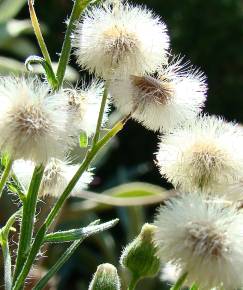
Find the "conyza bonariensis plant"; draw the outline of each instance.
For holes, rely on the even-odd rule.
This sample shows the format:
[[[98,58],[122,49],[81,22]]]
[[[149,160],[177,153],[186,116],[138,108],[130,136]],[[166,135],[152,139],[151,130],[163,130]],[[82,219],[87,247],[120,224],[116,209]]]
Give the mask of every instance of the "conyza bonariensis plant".
[[[243,286],[243,215],[238,202],[241,198],[241,186],[243,182],[243,130],[238,124],[229,123],[218,117],[205,115],[201,112],[206,98],[207,90],[206,78],[202,72],[171,53],[169,36],[165,23],[149,9],[117,0],[75,0],[69,20],[57,70],[55,71],[40,29],[33,2],[29,0],[30,18],[43,56],[31,56],[25,61],[28,71],[33,63],[41,63],[45,72],[41,79],[33,74],[19,76],[0,76],[0,146],[3,170],[0,182],[0,192],[5,188],[17,195],[20,201],[19,210],[9,218],[0,231],[0,242],[4,260],[5,290],[19,290],[24,288],[31,270],[43,246],[48,243],[70,243],[69,247],[50,269],[36,284],[33,289],[43,289],[50,280],[80,245],[85,238],[115,226],[118,220],[102,223],[95,221],[84,228],[55,232],[51,228],[67,199],[76,195],[92,181],[93,173],[90,168],[90,164],[97,154],[124,126],[129,119],[134,119],[150,130],[162,133],[156,156],[156,163],[162,175],[172,183],[177,192],[158,210],[154,224],[145,224],[140,233],[124,250],[120,260],[121,266],[129,271],[131,278],[129,284],[124,286],[115,267],[106,263],[99,265],[88,290],[119,290],[123,286],[133,290],[141,278],[155,276],[162,269],[161,277],[174,285],[171,289],[179,289],[184,286],[194,289],[236,289]],[[80,67],[94,76],[90,84],[82,80],[80,87],[71,87],[63,82],[71,51]],[[41,225],[36,225],[37,203],[46,195],[52,195],[56,202]],[[81,164],[71,163],[70,152],[81,141],[89,147]],[[106,127],[111,102],[124,117],[101,136],[101,130]],[[15,221],[20,221],[20,231],[17,242],[17,254],[13,254],[9,246],[10,233]]]

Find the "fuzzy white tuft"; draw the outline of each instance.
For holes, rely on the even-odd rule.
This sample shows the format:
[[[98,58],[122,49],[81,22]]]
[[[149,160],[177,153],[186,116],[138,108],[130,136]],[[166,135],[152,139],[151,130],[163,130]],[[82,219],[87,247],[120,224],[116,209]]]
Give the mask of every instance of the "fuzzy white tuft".
[[[180,62],[182,61],[178,60],[165,67],[160,69],[157,76],[153,77],[148,75],[140,76],[132,76],[125,80],[115,80],[110,83],[110,91],[116,106],[122,113],[127,114],[134,111],[133,118],[137,120],[150,130],[159,131],[170,131],[175,127],[189,119],[195,118],[202,108],[206,97],[207,87],[204,75],[197,70],[191,69],[187,71]]]
[[[201,116],[185,124],[183,128],[179,128],[172,133],[162,137],[157,155],[158,164],[161,174],[169,180],[174,186],[180,190],[188,192],[198,191],[206,193],[225,193],[226,197],[230,187],[239,182],[242,177],[243,171],[243,130],[238,126],[232,123],[228,123],[221,119],[216,117]]]
[[[0,100],[1,104],[0,113],[0,132],[1,136],[0,143],[0,150],[8,152],[13,159],[20,159],[31,160],[36,163],[46,163],[49,158],[54,157],[62,157],[72,143],[70,136],[70,129],[67,130],[68,113],[66,103],[67,103],[66,96],[62,92],[50,93],[50,87],[36,78],[27,78],[29,79],[10,77],[2,77],[0,80]]]
[[[56,159],[51,159],[47,165],[45,169],[42,181],[40,188],[39,196],[42,197],[48,195],[52,196],[57,197],[62,193],[78,169],[80,165],[69,165],[67,161],[63,161]],[[29,186],[34,169],[34,165],[31,161],[18,160],[13,163],[13,170],[23,188],[27,190]],[[90,172],[86,171],[79,180],[72,191],[70,196],[80,196],[80,192],[87,188],[88,184],[92,181],[94,175]]]
[[[75,127],[78,132],[82,131],[86,132],[89,137],[95,133],[100,108],[104,91],[104,85],[102,82],[94,81],[87,87],[83,86],[80,90],[71,89],[67,89],[66,91],[68,95],[68,106],[70,113],[70,123]],[[110,107],[109,102],[109,98],[108,98],[103,116],[102,123],[102,127],[106,124]]]
[[[106,5],[102,7],[96,7],[87,11],[75,30],[73,44],[75,48],[75,53],[79,64],[93,73],[93,72],[105,79],[109,79],[114,77],[114,75],[123,77],[132,74],[150,73],[156,70],[161,63],[167,63],[167,51],[169,47],[169,38],[167,34],[167,29],[164,23],[149,10],[144,8],[121,3],[118,5]]]
[[[182,273],[181,274],[181,270],[179,266],[174,264],[170,262],[167,262],[163,267],[161,271],[160,279],[163,281],[173,283],[174,285],[179,278]]]
[[[201,289],[209,289],[216,287],[227,289],[236,289],[242,287],[243,283],[242,269],[243,265],[243,250],[242,246],[243,240],[243,229],[242,225],[243,217],[243,213],[232,207],[225,207],[219,203],[206,203],[200,195],[192,194],[188,194],[178,198],[174,198],[161,207],[156,218],[155,224],[158,228],[155,236],[155,240],[158,247],[161,260],[165,262],[170,262],[181,267],[182,273],[188,272],[187,286],[195,282]]]

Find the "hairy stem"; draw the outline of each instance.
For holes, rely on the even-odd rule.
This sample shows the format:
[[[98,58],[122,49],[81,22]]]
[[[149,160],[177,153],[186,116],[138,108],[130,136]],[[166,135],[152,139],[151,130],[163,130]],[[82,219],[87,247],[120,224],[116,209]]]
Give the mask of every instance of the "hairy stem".
[[[103,117],[107,100],[108,96],[108,92],[107,85],[104,90],[103,96],[99,113],[97,124],[92,146],[95,146],[99,139],[101,126],[102,124]]]
[[[7,163],[4,169],[3,173],[1,177],[0,184],[0,198],[1,198],[3,190],[9,176],[11,169],[13,161],[10,159],[8,159]]]
[[[12,279],[11,258],[9,248],[8,241],[4,239],[1,244],[2,252],[3,252],[4,264],[4,276],[5,290],[12,290]]]
[[[20,273],[24,263],[25,262],[30,250],[32,239],[36,208],[38,193],[44,170],[44,166],[40,165],[35,167],[30,185],[28,191],[26,198],[23,204],[23,208],[21,224],[20,236],[18,248],[18,252],[16,262],[14,277],[14,282],[17,277],[19,273]]]
[[[91,1],[92,0],[75,0],[74,4],[68,24],[67,30],[65,36],[60,58],[59,60],[57,72],[58,85],[59,89],[62,85],[66,70],[67,65],[69,61],[71,49],[71,35],[75,27],[75,23],[79,18],[82,13]]]
[[[87,153],[86,157],[74,176],[62,194],[59,198],[46,219],[44,223],[38,231],[35,238],[28,256],[26,260],[22,265],[22,269],[17,278],[14,286],[12,290],[17,290],[21,289],[34,261],[43,242],[46,232],[52,223],[59,212],[76,184],[83,173],[88,167],[96,155],[104,145],[118,133],[122,129],[124,125],[123,121],[120,121]]]

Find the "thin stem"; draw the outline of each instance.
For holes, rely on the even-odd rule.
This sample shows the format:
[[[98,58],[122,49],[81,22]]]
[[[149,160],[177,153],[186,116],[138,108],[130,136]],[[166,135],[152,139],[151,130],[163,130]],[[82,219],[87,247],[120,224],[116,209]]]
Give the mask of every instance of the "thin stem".
[[[12,288],[12,272],[11,257],[9,249],[8,239],[11,228],[16,220],[17,216],[19,216],[22,210],[23,209],[20,209],[12,215],[8,220],[4,227],[1,229],[0,234],[0,242],[2,249],[4,261],[4,275],[5,289],[7,290],[11,290]]]
[[[71,34],[73,31],[75,27],[75,23],[79,18],[82,13],[91,1],[92,0],[75,0],[71,14],[68,25],[62,49],[57,71],[57,77],[59,85],[59,89],[62,85],[65,74],[67,65],[69,61],[71,49]]]
[[[33,289],[34,290],[39,290],[44,289],[51,277],[55,275],[57,272],[63,265],[71,256],[79,246],[81,244],[85,237],[83,239],[73,242],[71,245],[65,252],[57,261],[54,265],[41,280],[37,283]]]
[[[30,250],[32,239],[34,223],[38,194],[39,189],[43,174],[44,170],[44,166],[40,165],[35,167],[30,185],[28,191],[26,198],[23,204],[23,208],[21,226],[19,243],[14,276],[14,282],[21,270]]]
[[[133,275],[127,290],[134,290],[139,280],[139,278],[135,275]]]
[[[11,259],[8,242],[6,239],[3,239],[1,245],[3,254],[4,262],[4,274],[5,290],[12,290],[12,272]]]
[[[95,134],[93,140],[92,146],[95,146],[99,139],[101,126],[102,124],[103,117],[107,100],[108,96],[108,92],[107,85],[104,90],[103,96],[100,108],[97,124]]]
[[[85,171],[100,149],[113,137],[120,131],[121,131],[124,125],[122,122],[118,122],[97,144],[89,151],[80,167],[66,188],[58,200],[48,216],[45,222],[46,227],[49,228],[57,214],[58,214],[61,208],[73,189],[77,182]]]
[[[38,231],[35,238],[28,256],[26,260],[22,265],[22,269],[16,280],[13,290],[19,290],[22,286],[28,274],[38,252],[43,242],[46,232],[54,220],[57,215],[60,211],[64,203],[70,194],[77,182],[101,148],[113,137],[122,129],[124,125],[123,121],[120,121],[96,144],[92,150],[88,151],[86,157],[78,170],[62,194],[59,198],[43,224]]]
[[[183,285],[183,284],[185,281],[187,277],[188,273],[187,272],[183,274],[178,278],[178,279],[176,283],[173,287],[170,288],[170,290],[180,290]]]
[[[38,19],[36,15],[34,7],[33,0],[28,0],[29,9],[30,15],[31,20],[34,31],[43,56],[50,67],[52,67],[51,59],[47,48],[41,31]]]
[[[13,162],[11,159],[8,159],[7,163],[4,169],[3,173],[1,177],[0,184],[0,198],[1,198],[3,190],[4,187],[6,183],[10,173]]]
[[[43,56],[44,57],[44,61],[42,64],[46,72],[46,76],[48,81],[54,90],[58,88],[58,82],[55,75],[54,70],[53,72],[52,62],[47,48],[41,31],[38,19],[36,15],[34,7],[33,0],[28,0],[28,1],[30,16],[32,24],[37,40]],[[36,56],[35,59],[37,58]]]

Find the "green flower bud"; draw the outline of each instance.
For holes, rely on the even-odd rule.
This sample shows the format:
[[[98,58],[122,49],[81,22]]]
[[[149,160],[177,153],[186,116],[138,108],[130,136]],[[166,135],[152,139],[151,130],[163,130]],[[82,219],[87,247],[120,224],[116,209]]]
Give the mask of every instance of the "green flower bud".
[[[132,275],[138,279],[145,277],[155,276],[158,272],[160,268],[160,261],[157,255],[157,249],[153,241],[153,239],[156,228],[155,226],[148,224],[144,224],[140,233],[135,240],[128,245],[125,249],[121,257],[120,261],[122,266],[127,268],[131,271]]]
[[[106,263],[107,264],[102,264],[98,266],[97,270],[89,286],[89,290],[120,290],[120,282],[117,270],[113,265]]]

